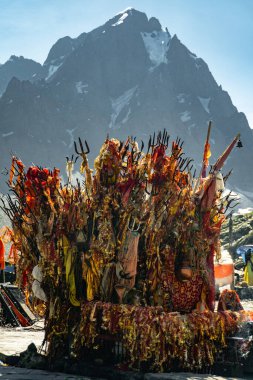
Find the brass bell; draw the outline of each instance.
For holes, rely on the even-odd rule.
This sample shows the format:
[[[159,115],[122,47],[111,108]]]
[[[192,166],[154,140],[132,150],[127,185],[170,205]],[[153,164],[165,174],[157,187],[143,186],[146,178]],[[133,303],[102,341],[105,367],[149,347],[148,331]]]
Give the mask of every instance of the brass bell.
[[[239,139],[236,146],[238,148],[242,148],[243,146],[241,140]]]

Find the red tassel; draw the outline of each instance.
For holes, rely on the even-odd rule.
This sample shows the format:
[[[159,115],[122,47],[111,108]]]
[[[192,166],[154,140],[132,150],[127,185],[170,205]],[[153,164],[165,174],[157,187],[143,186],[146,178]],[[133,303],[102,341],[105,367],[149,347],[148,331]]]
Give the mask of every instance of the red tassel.
[[[0,239],[0,270],[4,270],[5,268],[5,256],[4,258],[5,250],[4,245],[2,241],[2,239]]]

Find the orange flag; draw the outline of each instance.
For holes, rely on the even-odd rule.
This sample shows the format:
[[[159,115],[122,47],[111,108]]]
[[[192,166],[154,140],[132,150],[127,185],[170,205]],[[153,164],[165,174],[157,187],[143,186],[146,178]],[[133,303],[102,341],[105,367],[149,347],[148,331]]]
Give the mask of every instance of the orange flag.
[[[206,177],[206,171],[208,167],[209,163],[209,159],[211,156],[211,152],[210,147],[209,140],[211,129],[211,122],[210,120],[208,127],[208,131],[206,140],[204,148],[203,158],[202,169],[201,177],[204,178]]]

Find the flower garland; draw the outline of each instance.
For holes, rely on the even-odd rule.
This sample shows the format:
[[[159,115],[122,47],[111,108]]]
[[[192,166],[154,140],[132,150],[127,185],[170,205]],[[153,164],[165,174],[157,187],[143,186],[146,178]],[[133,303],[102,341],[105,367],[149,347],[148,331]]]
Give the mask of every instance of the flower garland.
[[[204,365],[210,365],[214,363],[216,353],[226,346],[226,337],[236,332],[239,323],[248,318],[247,313],[243,316],[235,312],[226,312],[214,313],[208,310],[202,313],[194,312],[189,314],[167,313],[160,307],[141,307],[129,305],[120,305],[98,302],[84,303],[81,308],[81,320],[75,332],[74,349],[77,355],[81,347],[100,349],[103,345],[102,335],[107,334],[115,338],[115,341],[121,341],[126,352],[126,359],[130,367],[137,368],[146,363],[152,370],[161,371],[173,367],[177,362],[180,369],[195,370],[200,368]]]

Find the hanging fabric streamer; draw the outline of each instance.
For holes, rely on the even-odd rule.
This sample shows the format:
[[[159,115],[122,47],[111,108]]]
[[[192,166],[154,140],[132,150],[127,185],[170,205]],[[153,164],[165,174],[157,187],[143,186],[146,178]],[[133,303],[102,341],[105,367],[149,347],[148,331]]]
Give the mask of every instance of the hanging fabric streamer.
[[[4,270],[5,268],[5,257],[4,259],[5,250],[4,245],[2,239],[0,239],[0,270]]]

